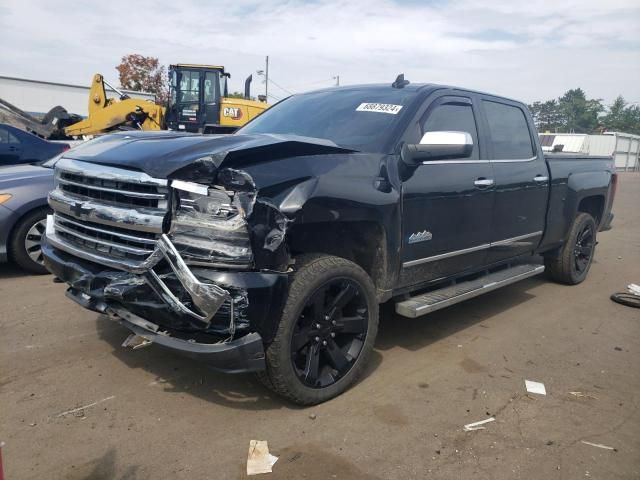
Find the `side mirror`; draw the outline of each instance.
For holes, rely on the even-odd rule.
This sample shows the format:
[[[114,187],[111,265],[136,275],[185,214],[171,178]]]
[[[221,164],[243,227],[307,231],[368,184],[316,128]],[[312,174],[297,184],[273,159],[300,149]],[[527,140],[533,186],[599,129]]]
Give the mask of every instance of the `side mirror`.
[[[425,161],[448,160],[466,158],[471,155],[473,148],[473,140],[470,134],[466,132],[452,131],[432,131],[424,134],[419,144],[405,144],[402,150],[402,158],[403,162],[410,166],[415,166]]]

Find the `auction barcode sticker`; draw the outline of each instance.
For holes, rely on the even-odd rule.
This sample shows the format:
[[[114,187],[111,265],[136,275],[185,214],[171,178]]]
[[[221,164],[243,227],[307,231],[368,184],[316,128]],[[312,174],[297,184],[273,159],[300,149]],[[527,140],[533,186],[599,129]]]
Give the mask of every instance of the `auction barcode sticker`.
[[[361,103],[356,109],[356,111],[371,112],[375,112],[386,113],[395,115],[402,109],[401,105],[388,104],[376,103]]]

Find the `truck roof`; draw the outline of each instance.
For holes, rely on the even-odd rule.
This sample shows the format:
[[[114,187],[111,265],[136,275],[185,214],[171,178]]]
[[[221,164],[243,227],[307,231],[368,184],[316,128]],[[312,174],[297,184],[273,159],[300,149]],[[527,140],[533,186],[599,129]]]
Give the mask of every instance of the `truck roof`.
[[[453,90],[455,91],[485,95],[496,98],[524,104],[522,101],[515,99],[487,92],[449,85],[429,83],[410,83],[402,88],[405,90],[420,92],[434,91],[444,89]],[[376,91],[394,89],[391,85],[391,83],[378,83],[374,84],[360,84],[335,87],[329,87],[302,93],[300,94],[329,91],[337,89],[344,90],[367,90]]]

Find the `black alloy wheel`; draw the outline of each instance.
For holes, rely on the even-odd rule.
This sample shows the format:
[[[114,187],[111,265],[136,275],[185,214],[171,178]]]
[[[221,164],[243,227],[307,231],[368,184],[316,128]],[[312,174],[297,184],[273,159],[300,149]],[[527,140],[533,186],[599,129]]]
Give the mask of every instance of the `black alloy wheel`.
[[[367,336],[368,316],[367,302],[361,286],[352,279],[342,278],[335,278],[323,285],[314,292],[306,303],[294,329],[291,344],[291,358],[296,375],[304,385],[314,388],[324,388],[336,382],[347,374],[359,356]]]
[[[597,242],[597,223],[591,215],[585,212],[579,212],[574,219],[567,235],[563,246],[560,250],[549,253],[545,255],[546,274],[555,281],[570,285],[575,285],[584,281],[590,269],[595,253]]]
[[[588,269],[591,263],[593,255],[595,243],[595,238],[594,223],[586,223],[578,234],[574,250],[575,263],[574,263],[577,274],[582,274],[587,269]]]
[[[295,269],[290,282],[287,298],[274,336],[265,349],[266,370],[258,373],[258,378],[271,390],[295,403],[302,405],[313,405],[329,400],[344,392],[362,376],[372,354],[379,323],[379,305],[375,286],[371,278],[362,267],[347,259],[325,254],[304,254],[295,258]]]

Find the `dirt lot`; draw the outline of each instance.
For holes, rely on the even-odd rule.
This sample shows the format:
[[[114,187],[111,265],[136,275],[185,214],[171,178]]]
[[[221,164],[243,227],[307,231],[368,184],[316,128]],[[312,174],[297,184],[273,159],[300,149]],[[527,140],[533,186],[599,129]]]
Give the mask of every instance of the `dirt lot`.
[[[301,409],[273,397],[248,375],[229,376],[215,373],[155,346],[135,351],[120,348],[127,330],[66,300],[63,285],[52,283],[51,276],[26,276],[12,267],[0,267],[0,437],[6,444],[3,450],[6,479],[142,479],[155,478],[244,479],[249,440],[268,440],[271,451],[280,457],[268,479],[373,479],[443,478],[506,479],[640,478],[640,311],[612,303],[608,296],[632,282],[640,283],[640,174],[621,175],[613,230],[600,234],[596,260],[586,282],[576,287],[557,286],[538,277],[419,319],[407,320],[385,309],[375,355],[365,378],[353,390],[321,406]],[[545,382],[547,396],[526,394],[524,379]],[[485,430],[464,433],[462,425],[495,416]],[[586,445],[583,441],[615,447],[611,450]]]

